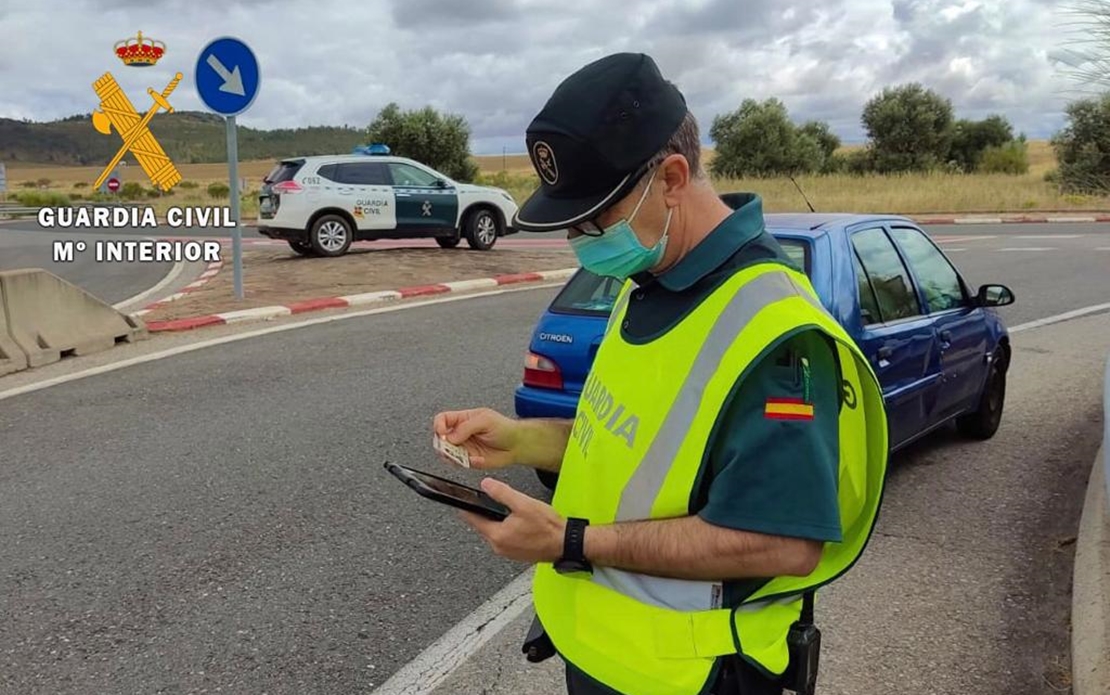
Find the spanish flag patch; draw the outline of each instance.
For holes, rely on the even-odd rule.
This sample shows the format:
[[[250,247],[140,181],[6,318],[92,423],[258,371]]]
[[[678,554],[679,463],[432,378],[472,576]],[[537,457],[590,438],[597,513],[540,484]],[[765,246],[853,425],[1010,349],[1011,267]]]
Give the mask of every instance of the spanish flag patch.
[[[803,398],[767,398],[765,405],[765,418],[776,420],[800,420],[807,421],[814,419],[814,409],[813,404],[805,402]]]

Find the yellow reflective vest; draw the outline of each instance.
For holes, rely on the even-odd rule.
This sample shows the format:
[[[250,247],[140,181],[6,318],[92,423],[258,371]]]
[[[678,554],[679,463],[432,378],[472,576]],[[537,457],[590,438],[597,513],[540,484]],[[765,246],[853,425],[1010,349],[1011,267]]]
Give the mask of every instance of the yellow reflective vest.
[[[771,675],[783,674],[789,662],[786,635],[800,614],[802,593],[836,579],[855,563],[869,540],[882,497],[888,455],[887,424],[880,384],[867,360],[843,327],[823,308],[806,275],[778,263],[763,262],[739,271],[663,336],[641,345],[624,341],[620,330],[632,285],[627,283],[616,301],[607,330],[588,377],[562,465],[552,506],[564,516],[586,518],[593,525],[688,516],[691,495],[715,422],[738,378],[785,338],[803,329],[820,329],[834,339],[842,372],[843,402],[839,419],[839,504],[843,542],[826,544],[818,567],[808,577],[775,577],[737,607],[721,606],[722,583],[660,578],[596,565],[591,576],[559,575],[548,562],[537,564],[532,595],[538,617],[561,656],[602,683],[626,695],[698,695],[714,676],[717,657],[736,653]]]

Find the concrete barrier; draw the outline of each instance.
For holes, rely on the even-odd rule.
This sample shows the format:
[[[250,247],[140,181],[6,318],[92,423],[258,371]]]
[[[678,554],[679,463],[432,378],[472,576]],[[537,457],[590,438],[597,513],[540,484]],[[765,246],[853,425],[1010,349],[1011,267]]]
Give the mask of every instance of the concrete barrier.
[[[1,294],[0,297],[0,376],[29,368],[26,354],[22,351],[11,336],[9,331],[7,317]]]
[[[83,355],[110,349],[120,342],[130,342],[147,337],[147,330],[141,320],[128,316],[80,288],[42,269],[23,269],[0,272],[0,294],[5,310],[8,335],[25,355],[28,369],[59,361],[62,357]]]
[[[1110,360],[1108,360],[1104,380],[1104,439],[1101,451],[1094,462],[1084,505],[1076,547],[1073,587],[1072,622],[1072,679],[1074,695],[1104,695],[1110,692]]]

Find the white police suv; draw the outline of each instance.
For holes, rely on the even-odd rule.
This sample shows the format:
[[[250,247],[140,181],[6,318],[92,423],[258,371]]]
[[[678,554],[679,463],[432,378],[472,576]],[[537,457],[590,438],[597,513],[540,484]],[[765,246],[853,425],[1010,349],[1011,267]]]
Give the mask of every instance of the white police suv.
[[[442,248],[455,248],[464,237],[472,249],[489,250],[499,237],[516,232],[510,225],[518,206],[510,195],[502,189],[460,183],[416,161],[389,155],[387,147],[376,145],[345,155],[311,156],[282,159],[265,178],[260,194],[259,233],[269,238],[284,240],[300,255],[337,256],[346,253],[353,241],[388,239],[434,238]]]

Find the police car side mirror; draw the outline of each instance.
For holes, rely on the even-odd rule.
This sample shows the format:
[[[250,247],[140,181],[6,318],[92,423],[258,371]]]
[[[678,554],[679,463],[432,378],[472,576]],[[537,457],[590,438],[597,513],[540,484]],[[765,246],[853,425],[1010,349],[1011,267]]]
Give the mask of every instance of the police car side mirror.
[[[1007,287],[1003,285],[984,285],[979,288],[977,299],[977,305],[981,307],[995,307],[1006,306],[1014,303],[1015,299],[1013,292]]]
[[[448,186],[447,182],[445,180],[441,179],[437,179],[436,182],[436,187],[441,188],[447,188]]]

